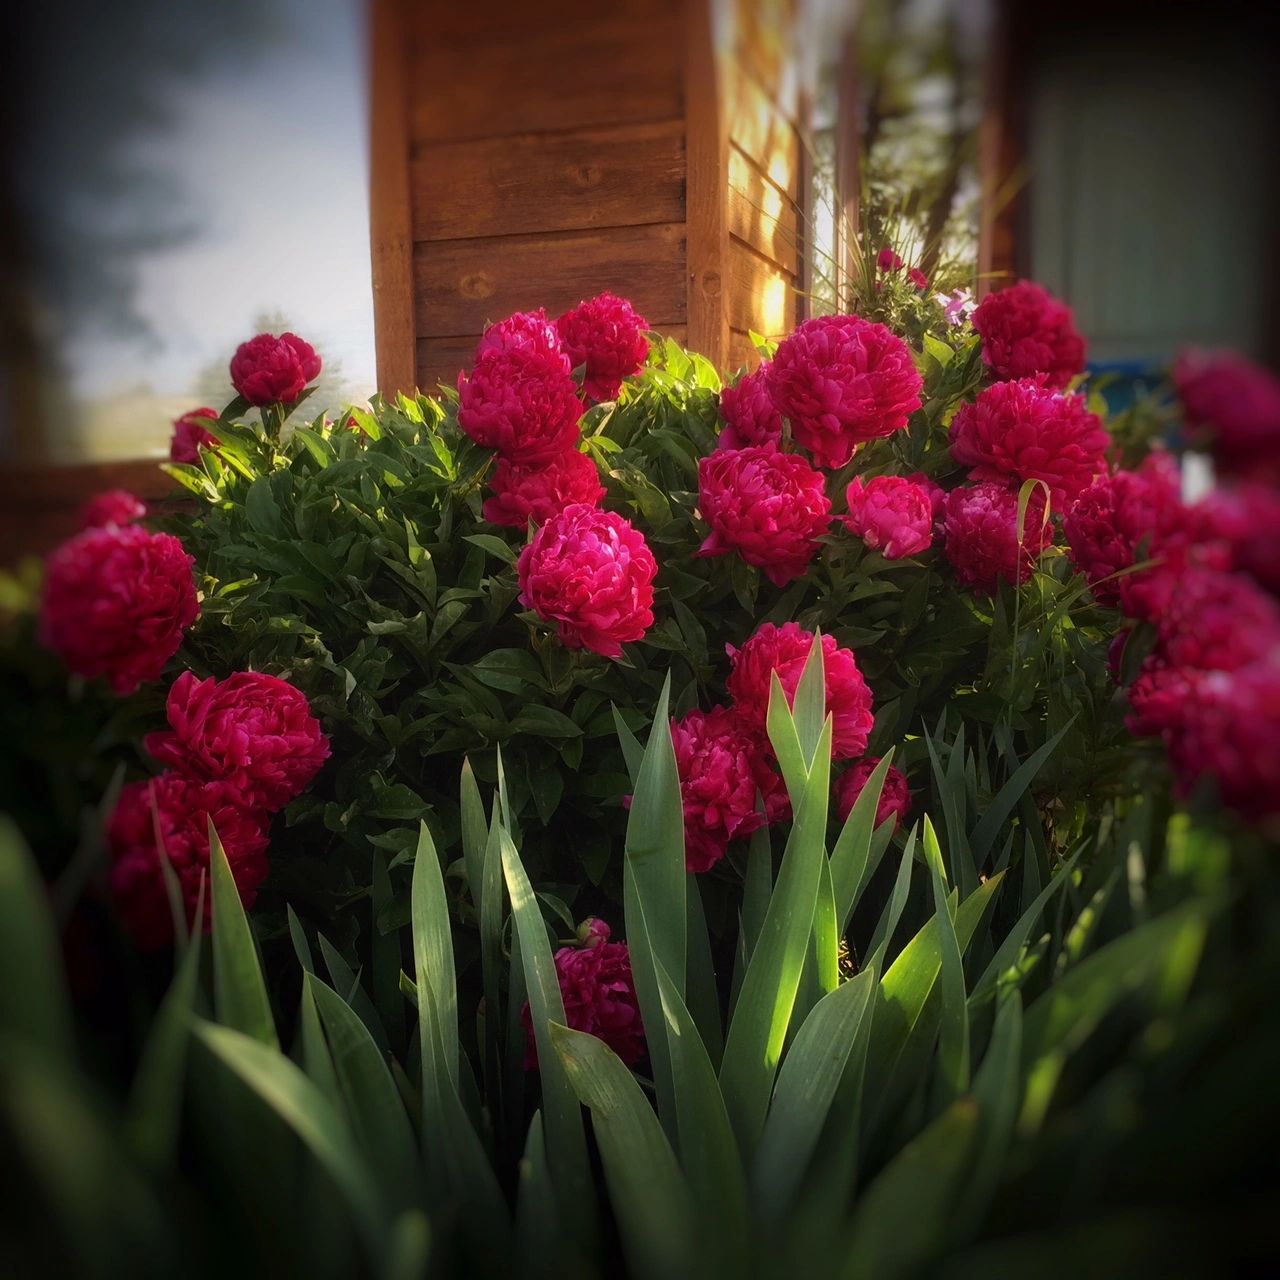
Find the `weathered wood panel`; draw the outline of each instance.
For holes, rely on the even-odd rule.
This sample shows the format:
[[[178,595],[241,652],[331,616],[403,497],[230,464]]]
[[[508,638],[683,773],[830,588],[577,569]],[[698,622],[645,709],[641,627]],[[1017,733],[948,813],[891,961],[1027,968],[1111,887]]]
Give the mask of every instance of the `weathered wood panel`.
[[[440,381],[452,387],[456,385],[459,371],[471,368],[479,335],[474,336],[421,339],[417,345],[417,376],[419,385],[426,391],[432,391]],[[656,331],[683,344],[687,341],[687,330],[685,325],[659,325]]]
[[[729,322],[732,328],[744,330],[752,329],[769,337],[777,337],[789,332],[794,325],[797,312],[796,294],[793,275],[780,269],[735,238],[730,241],[730,260]]]
[[[742,66],[751,72],[780,111],[794,124],[800,121],[800,83],[797,43],[798,14],[796,0],[737,0],[735,7],[735,55]]]
[[[653,325],[685,323],[685,228],[682,222],[647,226],[475,240],[435,242],[416,246],[414,272],[418,337],[431,337],[478,333],[489,323],[521,309],[545,306],[553,315],[605,290],[628,297]]]
[[[735,148],[730,152],[729,171],[728,224],[730,233],[748,244],[782,268],[793,273],[798,270],[800,226],[796,204],[790,197],[766,178],[750,159]]]
[[[747,157],[754,161],[763,173],[794,200],[800,195],[801,140],[793,123],[785,117],[752,75],[741,66],[733,66],[728,73],[726,107],[728,112],[731,142]]]
[[[599,125],[669,120],[681,116],[681,32],[673,14],[661,9],[642,23],[598,8],[580,21],[540,26],[534,31],[506,30],[485,41],[431,39],[422,43],[413,58],[410,135],[415,143],[486,138]]]
[[[540,0],[535,5],[526,0],[488,0],[483,4],[464,4],[454,0],[403,0],[408,5],[407,36],[412,52],[444,42],[469,48],[539,37],[546,31],[579,26],[606,18],[635,30],[656,19],[677,22],[683,0],[610,0],[606,6],[598,0]]]
[[[411,166],[414,239],[419,242],[473,237],[682,221],[684,216],[685,155],[683,122],[674,121],[421,146]]]
[[[730,330],[729,357],[727,363],[727,369],[732,372],[744,367],[750,370],[757,368],[763,359],[751,339],[748,332],[736,328]]]

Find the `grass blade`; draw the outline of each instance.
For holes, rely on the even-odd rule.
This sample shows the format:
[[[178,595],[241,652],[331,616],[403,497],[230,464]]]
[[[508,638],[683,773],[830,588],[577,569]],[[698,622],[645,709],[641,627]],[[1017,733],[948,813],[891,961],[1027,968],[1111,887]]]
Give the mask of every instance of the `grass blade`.
[[[841,937],[845,933],[862,888],[874,872],[879,859],[873,864],[871,860],[873,837],[875,833],[875,817],[887,772],[894,754],[891,749],[881,760],[865,784],[840,832],[830,858],[832,884],[838,930]],[[887,839],[880,848],[880,855],[888,843]]]
[[[968,1089],[970,1074],[970,1034],[963,964],[945,881],[943,857],[931,820],[924,817],[923,848],[931,874],[940,962],[940,1025],[939,1056],[940,1078],[950,1101]]]
[[[279,1044],[255,940],[221,842],[210,820],[209,834],[213,915],[212,927],[215,1009],[220,1024],[252,1037],[263,1045],[277,1050]]]
[[[423,985],[430,987],[440,1035],[444,1066],[453,1089],[457,1092],[459,1077],[459,1038],[457,1008],[457,985],[448,902],[437,851],[426,823],[421,822],[411,887],[411,915],[415,973],[421,1003]],[[424,1073],[427,1056],[424,1052]]]

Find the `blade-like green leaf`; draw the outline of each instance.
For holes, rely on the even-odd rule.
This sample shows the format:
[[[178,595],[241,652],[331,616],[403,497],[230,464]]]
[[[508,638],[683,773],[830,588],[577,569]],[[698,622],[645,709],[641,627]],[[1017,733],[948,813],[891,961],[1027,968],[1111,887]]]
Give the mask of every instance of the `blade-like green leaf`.
[[[762,1128],[798,990],[813,923],[825,851],[832,725],[828,717],[813,758],[813,765],[798,806],[758,945],[751,959],[728,1032],[720,1076],[722,1091],[743,1152],[753,1150]]]
[[[719,992],[717,986],[709,934],[704,914],[700,887],[696,875],[689,874],[686,887],[687,919],[687,1004],[711,1061],[718,1066],[722,1054],[723,1042]]]
[[[291,1061],[274,1048],[232,1028],[197,1020],[194,1025],[197,1038],[296,1133],[344,1194],[373,1258],[379,1259],[385,1244],[388,1215],[381,1201],[370,1168],[345,1123],[317,1086]]]
[[[1015,964],[1032,929],[1050,900],[1068,879],[1080,855],[1079,850],[1068,859],[1022,915],[996,951],[975,986],[970,999],[971,1006],[976,1006],[995,991],[999,978]]]
[[[403,958],[399,927],[393,927],[384,932],[380,922],[394,905],[394,893],[389,870],[387,852],[375,846],[371,850],[370,925],[370,962],[374,1000],[379,1020],[386,1031],[388,1041],[398,1045],[403,1043],[405,1023],[405,1002],[399,990],[399,978]]]
[[[321,953],[333,987],[361,1018],[383,1053],[390,1053],[388,1038],[380,1018],[360,980],[360,974],[351,967],[323,933],[317,933],[317,939]]]
[[[305,1072],[336,1108],[342,1106],[342,1094],[310,985],[304,979],[300,1000],[299,1027],[299,1043],[294,1055],[295,1060],[299,1059]]]
[[[301,922],[295,913],[291,905],[286,904],[287,922],[291,940],[299,963],[306,973],[315,973],[315,967],[310,945]]]
[[[868,950],[867,966],[880,970],[907,901],[913,867],[914,852],[918,828],[913,826],[908,834],[893,889],[879,920]]]
[[[0,976],[0,1030],[60,1056],[69,1053],[72,1045],[72,1026],[61,955],[48,900],[34,862],[14,822],[0,814]]]
[[[142,1052],[130,1092],[127,1131],[129,1144],[142,1162],[154,1168],[168,1167],[174,1158],[178,1141],[190,1024],[194,1009],[202,946],[203,932],[197,930],[180,960],[173,979],[154,1020]],[[205,882],[202,878],[197,901],[196,919],[203,919]]]
[[[219,1023],[250,1036],[269,1048],[278,1048],[278,1039],[254,937],[222,845],[210,819],[209,832],[213,916],[212,929],[215,1009]]]
[[[470,761],[466,759],[463,764],[460,787],[460,807],[461,835],[468,880],[474,906],[479,913],[483,900],[483,874],[485,849],[488,836],[488,826],[484,806]]]
[[[875,988],[875,971],[867,969],[821,999],[806,1018],[783,1063],[753,1165],[752,1178],[756,1202],[771,1216],[781,1216],[795,1195],[826,1121],[837,1089],[856,1043],[870,1029],[867,1014]]]
[[[968,839],[974,863],[978,867],[982,867],[1002,826],[1047,759],[1074,723],[1074,715],[1064,726],[1020,765],[991,801]]]
[[[690,1194],[667,1138],[640,1086],[616,1055],[599,1039],[558,1024],[551,1027],[551,1041],[576,1095],[589,1109],[626,1255],[636,1275],[655,1280],[693,1274],[694,1238]]]
[[[612,711],[615,728],[633,787],[637,781],[643,759],[644,749],[635,735],[623,719],[615,704]]]
[[[794,810],[798,808],[808,770],[808,760],[801,742],[794,718],[776,670],[771,673],[771,681],[766,724],[768,736]]]
[[[392,1225],[386,1260],[382,1273],[382,1280],[423,1280],[429,1273],[431,1233],[428,1217],[421,1210],[411,1210],[400,1214]]]
[[[940,1023],[939,1062],[942,1079],[951,1099],[968,1090],[970,1073],[969,1025],[963,962],[949,903],[942,853],[930,818],[926,814],[923,829],[923,849],[931,874],[940,961]]]
[[[891,749],[881,760],[862,789],[840,832],[830,858],[832,883],[838,929],[841,936],[845,933],[862,887],[876,870],[871,859],[876,814],[885,778],[894,756]],[[887,838],[880,850],[881,855],[888,842]]]
[[[557,1198],[567,1218],[577,1225],[579,1239],[591,1230],[589,1220],[594,1208],[584,1129],[578,1098],[551,1039],[551,1023],[565,1023],[563,999],[545,925],[531,885],[512,840],[499,823],[502,863],[514,918],[537,1051],[543,1101],[542,1112],[550,1166],[557,1179]]]
[[[419,1166],[407,1117],[392,1075],[364,1023],[332,989],[311,974],[303,980],[315,1003],[328,1040],[332,1064],[356,1135],[361,1142],[379,1183],[383,1200],[393,1208],[406,1209],[418,1200]]]
[[[852,1223],[842,1276],[847,1280],[881,1280],[915,1273],[918,1267],[929,1260],[946,1236],[957,1194],[963,1184],[978,1138],[979,1108],[971,1098],[957,1100],[884,1168],[862,1197]]]
[[[457,1091],[459,1076],[459,1039],[457,1009],[457,985],[448,902],[436,847],[426,823],[421,822],[411,887],[411,918],[416,980],[420,996],[424,984],[431,987],[440,1033],[444,1064],[453,1088]]]
[[[558,1230],[560,1217],[553,1181],[548,1167],[540,1112],[535,1112],[530,1124],[520,1165],[516,1209],[516,1255],[521,1261],[519,1274],[533,1280],[550,1280],[550,1276],[564,1274],[563,1257],[565,1243]]]
[[[814,753],[820,740],[826,715],[825,659],[821,633],[815,633],[796,691],[792,712],[806,770],[810,768]]]

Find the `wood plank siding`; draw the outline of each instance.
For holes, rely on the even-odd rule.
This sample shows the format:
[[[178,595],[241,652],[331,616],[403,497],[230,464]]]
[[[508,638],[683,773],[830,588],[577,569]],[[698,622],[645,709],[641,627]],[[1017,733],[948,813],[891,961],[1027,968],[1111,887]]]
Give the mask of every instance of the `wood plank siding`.
[[[375,302],[381,391],[452,382],[468,364],[484,326],[515,310],[543,306],[554,315],[605,289],[629,297],[655,328],[687,342],[722,365],[754,361],[747,330],[781,336],[797,319],[802,166],[796,79],[788,61],[795,0],[553,0],[535,6],[503,0],[474,8],[441,1],[373,0],[375,29],[373,182]]]

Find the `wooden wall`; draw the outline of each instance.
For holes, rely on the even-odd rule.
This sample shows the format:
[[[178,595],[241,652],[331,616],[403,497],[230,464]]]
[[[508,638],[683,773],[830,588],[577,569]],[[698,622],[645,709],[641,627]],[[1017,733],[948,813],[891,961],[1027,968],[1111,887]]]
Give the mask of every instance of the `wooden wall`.
[[[440,0],[373,0],[373,259],[381,390],[450,383],[468,363],[484,326],[518,309],[543,306],[553,315],[604,289],[629,297],[654,327],[731,366],[756,359],[746,333],[784,334],[796,320],[802,100],[787,59],[796,0],[551,0],[537,6],[505,0],[470,7]]]
[[[759,363],[748,335],[749,329],[777,339],[789,332],[800,316],[805,198],[808,175],[802,129],[807,106],[797,69],[797,0],[732,0],[732,33],[723,52],[726,113],[729,127],[728,220],[730,243],[728,307],[730,327],[729,366]]]

